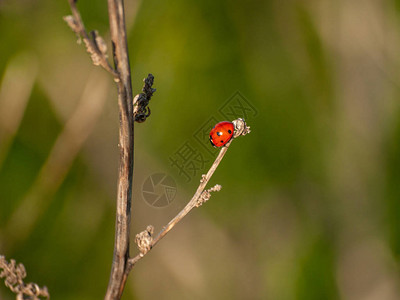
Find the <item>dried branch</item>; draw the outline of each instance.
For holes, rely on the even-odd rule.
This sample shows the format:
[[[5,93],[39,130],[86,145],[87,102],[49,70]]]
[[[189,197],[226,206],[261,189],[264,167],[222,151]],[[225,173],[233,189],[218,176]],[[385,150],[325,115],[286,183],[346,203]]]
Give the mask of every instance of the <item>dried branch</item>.
[[[50,298],[50,296],[46,286],[40,288],[36,283],[32,283],[24,284],[23,279],[27,276],[26,271],[24,265],[20,263],[17,265],[15,260],[12,259],[9,264],[6,260],[5,257],[0,255],[0,269],[3,269],[0,273],[0,278],[5,278],[5,284],[11,291],[17,295],[17,300],[21,299],[30,300],[40,300],[39,296],[40,297]]]
[[[115,80],[119,80],[119,75],[117,71],[111,66],[107,58],[107,47],[105,42],[103,38],[99,35],[97,31],[91,31],[91,39],[87,32],[84,25],[79,12],[76,6],[76,0],[68,0],[72,11],[73,15],[68,15],[63,18],[68,25],[75,33],[78,37],[78,44],[81,40],[80,39],[82,38],[85,45],[87,51],[91,56],[94,65],[100,65],[110,73],[112,74]]]
[[[125,23],[123,0],[108,0],[108,7],[111,39],[113,48],[113,58],[115,67],[120,79],[116,81],[118,90],[118,102],[120,123],[119,130],[119,149],[120,153],[118,182],[117,201],[114,249],[113,260],[109,282],[105,297],[106,300],[119,299],[121,298],[126,282],[125,271],[127,267],[127,262],[129,258],[129,246],[132,192],[134,159],[134,127],[131,77]]]
[[[127,274],[126,270],[129,257],[129,242],[133,172],[134,152],[134,121],[144,122],[151,112],[147,107],[149,101],[155,90],[152,86],[154,78],[150,73],[146,80],[142,93],[135,98],[135,113],[134,108],[130,69],[124,11],[123,0],[108,0],[108,7],[111,39],[112,45],[114,68],[109,63],[107,57],[107,46],[97,31],[91,31],[91,39],[84,26],[79,12],[76,6],[76,0],[68,0],[72,11],[73,15],[64,17],[64,19],[72,30],[84,41],[87,50],[91,56],[94,65],[100,65],[112,74],[117,85],[118,91],[118,102],[120,123],[119,130],[119,149],[120,153],[118,183],[114,253],[109,283],[105,297],[106,300],[120,299],[125,286]]]
[[[245,121],[242,119],[238,119],[233,121],[235,128],[233,139],[226,144],[220,151],[217,157],[207,173],[208,174],[203,174],[198,187],[193,197],[183,209],[165,226],[162,229],[154,239],[152,235],[154,229],[153,226],[149,225],[146,230],[140,233],[136,236],[136,240],[140,253],[134,257],[129,259],[125,277],[137,262],[147,254],[168,232],[190,212],[193,208],[201,206],[204,203],[209,200],[211,195],[210,192],[220,191],[221,186],[217,185],[205,191],[205,188],[210,179],[222,160],[234,138],[250,133],[250,127],[246,125]]]

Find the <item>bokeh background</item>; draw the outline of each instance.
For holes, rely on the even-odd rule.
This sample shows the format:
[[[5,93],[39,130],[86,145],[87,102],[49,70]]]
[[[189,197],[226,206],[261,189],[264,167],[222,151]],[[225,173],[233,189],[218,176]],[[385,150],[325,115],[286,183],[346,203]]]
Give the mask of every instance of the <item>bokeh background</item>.
[[[142,80],[150,72],[154,74],[157,91],[150,103],[152,114],[146,122],[135,126],[135,171],[132,216],[132,238],[151,223],[157,231],[184,207],[216,155],[205,138],[198,138],[212,120],[224,121],[227,109],[234,115],[245,117],[252,130],[251,134],[234,141],[209,185],[219,183],[224,188],[199,209],[195,210],[138,263],[129,277],[123,299],[314,299],[383,300],[400,299],[400,2],[396,0],[332,1],[225,1],[127,1],[126,11],[134,91],[140,92]],[[107,287],[113,251],[118,151],[118,117],[115,84],[103,69],[93,66],[83,46],[61,18],[70,13],[67,1],[0,0],[0,253],[23,263],[28,271],[27,281],[47,286],[53,299],[102,299]],[[176,184],[176,194],[168,206],[154,207],[145,202],[142,192],[144,182],[155,172],[169,175]],[[106,1],[81,1],[78,5],[88,31],[95,29],[109,41]],[[7,300],[16,297],[0,283],[0,298]],[[161,194],[165,191],[157,184],[153,194]],[[182,157],[180,169],[171,162]],[[132,255],[138,251],[132,243]]]

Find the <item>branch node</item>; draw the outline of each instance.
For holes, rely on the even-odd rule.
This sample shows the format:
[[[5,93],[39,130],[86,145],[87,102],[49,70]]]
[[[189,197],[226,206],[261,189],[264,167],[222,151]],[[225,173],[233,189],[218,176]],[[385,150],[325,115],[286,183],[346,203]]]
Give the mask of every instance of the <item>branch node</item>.
[[[216,192],[221,190],[222,186],[218,184],[213,187],[207,190],[204,190],[200,196],[196,201],[195,205],[196,207],[200,207],[203,204],[210,199],[211,195],[211,192]]]
[[[138,247],[140,252],[140,256],[142,257],[151,249],[151,245],[153,240],[154,227],[150,224],[145,230],[136,235],[135,242],[136,243]]]
[[[245,135],[251,132],[250,130],[250,126],[247,126],[247,125],[244,119],[240,118],[237,119],[231,122],[234,124],[235,128],[233,138],[237,138],[239,136]]]
[[[144,81],[144,85],[142,89],[142,93],[139,94],[135,96],[133,100],[134,110],[134,120],[139,123],[143,122],[150,116],[151,112],[149,107],[147,107],[152,96],[156,89],[152,88],[152,86],[154,82],[154,77],[152,74],[148,74],[148,76],[142,81]]]
[[[200,180],[200,183],[206,182],[204,181],[207,179],[206,174],[202,174],[202,176]]]

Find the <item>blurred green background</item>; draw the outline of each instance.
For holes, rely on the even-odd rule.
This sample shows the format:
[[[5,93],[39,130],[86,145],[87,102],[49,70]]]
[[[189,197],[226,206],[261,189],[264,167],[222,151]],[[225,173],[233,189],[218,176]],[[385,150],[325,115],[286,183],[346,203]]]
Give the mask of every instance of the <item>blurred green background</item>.
[[[148,1],[125,1],[134,92],[140,92],[142,80],[150,72],[154,74],[157,91],[150,103],[152,115],[144,124],[135,124],[135,169],[131,240],[150,223],[158,232],[191,198],[203,173],[208,169],[216,155],[206,139],[198,137],[210,120],[226,120],[223,107],[240,116],[239,102],[253,108],[243,111],[252,134],[236,139],[210,182],[210,186],[219,183],[224,188],[199,209],[194,210],[135,267],[129,277],[123,299],[357,299],[380,300],[400,299],[399,263],[400,259],[400,1],[294,1]],[[118,150],[118,117],[115,87],[111,78],[103,69],[93,66],[84,48],[61,18],[71,12],[66,1],[0,0],[0,253],[25,264],[28,274],[26,281],[48,286],[52,299],[102,299],[107,287],[113,252]],[[168,206],[157,208],[147,204],[142,195],[142,184],[155,172],[170,175],[177,185],[176,196]],[[109,41],[106,1],[81,1],[78,5],[88,31],[96,29]],[[180,162],[198,166],[186,176],[171,162],[181,156],[182,145],[189,145],[196,160]],[[16,297],[0,283],[0,298],[7,300]],[[132,242],[132,255],[138,251]]]

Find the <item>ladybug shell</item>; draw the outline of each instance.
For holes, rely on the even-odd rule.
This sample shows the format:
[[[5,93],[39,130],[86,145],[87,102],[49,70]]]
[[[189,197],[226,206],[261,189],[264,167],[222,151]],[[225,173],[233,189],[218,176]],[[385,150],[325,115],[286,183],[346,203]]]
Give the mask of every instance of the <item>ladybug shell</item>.
[[[233,135],[234,131],[234,125],[232,122],[224,121],[216,124],[212,130],[210,132],[210,141],[213,147],[221,147],[223,146],[230,141]]]

